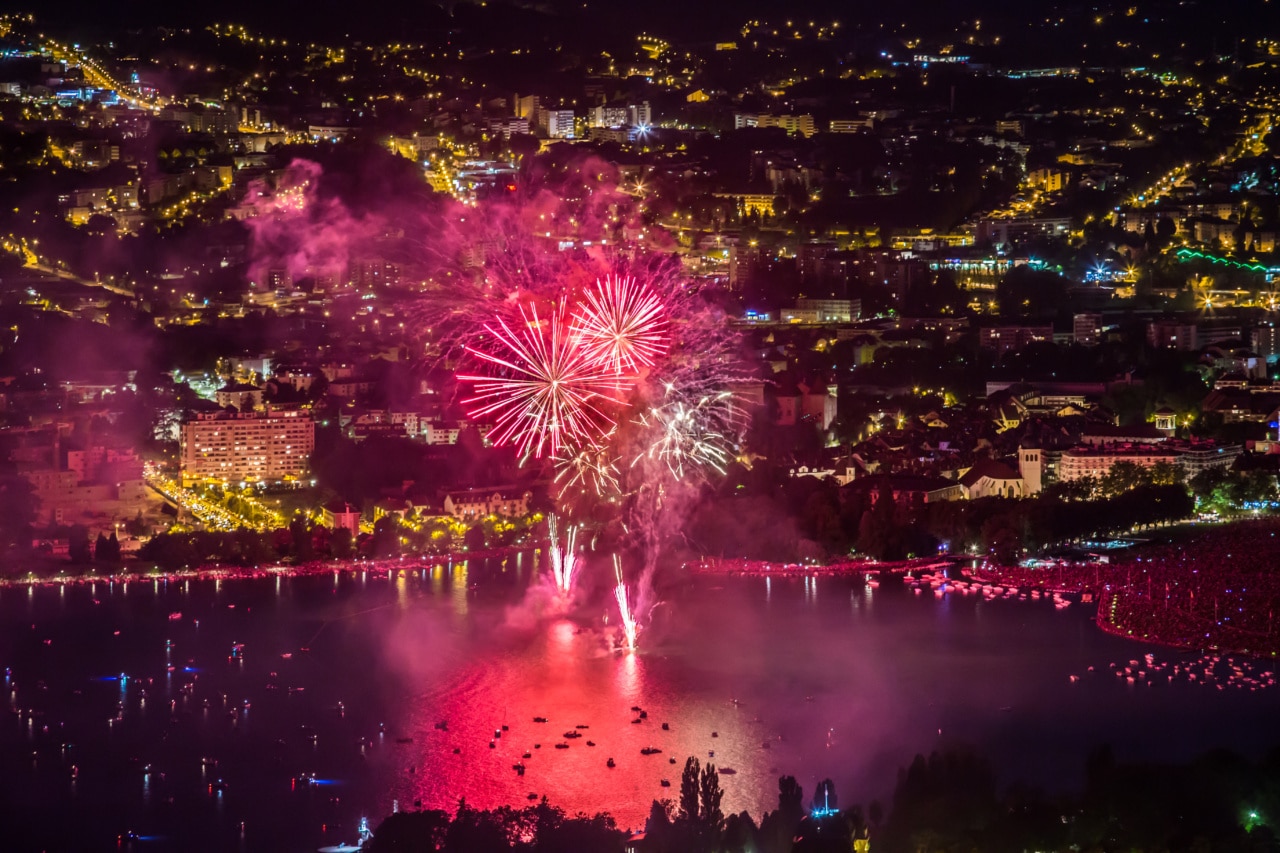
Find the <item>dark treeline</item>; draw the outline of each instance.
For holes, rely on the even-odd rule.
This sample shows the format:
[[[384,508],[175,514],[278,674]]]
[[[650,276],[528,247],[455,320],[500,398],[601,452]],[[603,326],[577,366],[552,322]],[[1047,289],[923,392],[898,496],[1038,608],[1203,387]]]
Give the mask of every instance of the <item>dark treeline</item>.
[[[793,776],[779,779],[778,808],[763,815],[758,824],[747,812],[725,815],[719,806],[722,794],[715,766],[700,767],[695,758],[686,763],[677,801],[654,800],[642,840],[631,842],[607,814],[568,816],[544,801],[524,809],[477,810],[461,802],[455,816],[439,810],[397,813],[381,823],[368,849],[373,853],[392,851],[432,851],[472,853],[591,851],[621,853],[629,842],[642,853],[830,853],[871,848],[889,853],[1068,851],[1280,851],[1273,821],[1280,820],[1280,750],[1274,750],[1257,763],[1226,751],[1213,751],[1185,764],[1118,763],[1108,746],[1088,755],[1083,790],[1054,796],[1018,783],[1001,793],[991,763],[963,749],[916,757],[909,767],[900,769],[887,817],[879,803],[840,805],[830,779],[820,783],[809,801]]]
[[[1082,500],[1068,490],[1050,492],[1031,499],[992,498],[924,503],[922,494],[909,499],[895,495],[886,480],[878,488],[857,490],[839,487],[832,481],[804,477],[783,479],[765,493],[758,486],[727,483],[729,492],[702,504],[687,525],[688,541],[702,554],[753,559],[792,560],[848,553],[852,548],[879,559],[898,559],[935,553],[942,547],[956,553],[978,550],[1004,561],[1012,560],[1022,549],[1035,550],[1049,545],[1183,519],[1193,514],[1195,500],[1182,485],[1142,484],[1110,497]]]

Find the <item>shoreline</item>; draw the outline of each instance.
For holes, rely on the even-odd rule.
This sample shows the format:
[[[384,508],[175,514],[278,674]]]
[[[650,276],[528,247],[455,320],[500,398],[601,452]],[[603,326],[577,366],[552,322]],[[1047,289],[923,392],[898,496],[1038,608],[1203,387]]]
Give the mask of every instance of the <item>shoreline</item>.
[[[248,580],[269,577],[296,577],[369,571],[385,571],[453,565],[475,560],[501,558],[519,552],[540,550],[535,547],[522,548],[487,549],[483,551],[454,553],[442,555],[404,555],[399,557],[370,560],[333,560],[295,565],[276,564],[264,566],[228,566],[212,564],[207,566],[174,570],[161,570],[153,566],[139,569],[135,566],[125,566],[112,573],[97,573],[48,575],[29,572],[22,577],[0,576],[0,587],[29,587],[151,581],[202,580]]]

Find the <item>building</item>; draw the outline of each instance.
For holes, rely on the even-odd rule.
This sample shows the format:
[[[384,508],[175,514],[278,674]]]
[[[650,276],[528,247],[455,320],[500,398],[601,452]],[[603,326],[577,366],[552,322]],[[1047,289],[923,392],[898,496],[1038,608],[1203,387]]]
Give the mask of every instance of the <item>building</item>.
[[[215,399],[220,408],[233,407],[240,412],[247,412],[260,408],[263,400],[263,391],[260,387],[246,383],[232,382],[218,389],[215,393]]]
[[[978,462],[959,478],[959,483],[966,499],[978,499],[990,497],[1017,498],[1025,497],[1025,485],[1021,475],[1003,463],[992,460],[984,460]]]
[[[864,130],[871,131],[874,126],[874,119],[869,116],[855,119],[832,119],[829,124],[829,129],[831,133],[856,133]]]
[[[1253,351],[1265,359],[1270,364],[1274,364],[1280,356],[1280,326],[1274,321],[1266,321],[1251,330],[1250,339],[1250,346]]]
[[[356,537],[360,531],[361,512],[359,508],[341,501],[336,501],[323,507],[321,513],[322,524],[334,530],[343,529],[349,530]]]
[[[1188,351],[1198,349],[1198,330],[1196,324],[1170,319],[1151,320],[1147,327],[1147,341],[1153,347]]]
[[[755,127],[764,128],[778,127],[790,134],[797,134],[803,136],[812,136],[815,132],[815,125],[813,116],[808,114],[798,115],[746,114],[734,114],[735,129]]]
[[[1101,342],[1103,328],[1102,315],[1095,313],[1084,313],[1074,315],[1073,322],[1073,339],[1075,343],[1087,346],[1094,346]]]
[[[1244,450],[1240,445],[1219,445],[1213,442],[1167,441],[1160,443],[1130,443],[1081,446],[1063,452],[1058,464],[1058,479],[1064,481],[1105,476],[1115,464],[1124,461],[1147,468],[1161,462],[1179,467],[1183,479],[1189,479],[1208,469],[1231,466]]]
[[[996,349],[998,355],[1003,355],[1008,352],[1020,350],[1032,342],[1053,341],[1053,331],[1051,326],[1024,327],[1020,326],[983,327],[979,332],[980,347]]]
[[[816,312],[818,323],[849,323],[860,319],[861,305],[861,300],[800,298],[796,301],[796,310]]]
[[[231,483],[236,482],[280,482],[300,479],[309,472],[309,458],[314,449],[314,422],[309,414],[301,412],[232,413],[224,411],[215,413],[202,413],[183,423],[180,432],[182,480],[185,486],[199,482]]]
[[[1110,444],[1078,447],[1063,452],[1059,461],[1058,480],[1066,482],[1087,478],[1098,478],[1106,475],[1116,463],[1124,461],[1143,467],[1150,467],[1161,462],[1176,466],[1180,454],[1175,449],[1159,444]]]
[[[575,135],[575,117],[572,110],[558,109],[554,110],[539,108],[538,113],[538,126],[544,137],[551,139],[573,139]]]
[[[449,493],[445,498],[443,508],[447,514],[464,521],[477,521],[492,515],[504,518],[520,517],[528,514],[532,492],[499,488],[497,489],[478,489]]]

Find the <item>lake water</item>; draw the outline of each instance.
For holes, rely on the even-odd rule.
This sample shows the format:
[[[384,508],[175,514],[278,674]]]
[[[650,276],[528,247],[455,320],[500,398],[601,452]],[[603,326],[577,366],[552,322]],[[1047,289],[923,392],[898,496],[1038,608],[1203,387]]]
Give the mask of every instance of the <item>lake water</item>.
[[[609,810],[623,827],[640,828],[653,798],[674,797],[686,755],[713,760],[723,771],[724,809],[759,814],[776,805],[777,776],[792,773],[810,793],[819,779],[833,777],[842,803],[880,798],[887,806],[897,770],[919,752],[965,743],[989,755],[1006,781],[1021,778],[1054,790],[1079,783],[1088,749],[1109,741],[1120,758],[1186,758],[1215,745],[1257,754],[1273,744],[1280,691],[1116,678],[1108,665],[1155,653],[1158,661],[1186,661],[1189,656],[1129,643],[1099,633],[1086,606],[918,593],[890,581],[872,591],[859,577],[670,579],[637,654],[614,649],[607,565],[587,566],[579,606],[561,617],[538,612],[543,593],[528,591],[535,564],[528,554],[509,560],[375,572],[226,581],[135,582],[0,589],[0,667],[10,668],[0,699],[11,711],[0,718],[0,816],[12,849],[80,850],[114,848],[121,833],[137,832],[134,850],[307,850],[353,838],[361,814],[375,825],[393,806],[524,805],[532,792],[571,812]],[[523,777],[511,768],[528,751]]]

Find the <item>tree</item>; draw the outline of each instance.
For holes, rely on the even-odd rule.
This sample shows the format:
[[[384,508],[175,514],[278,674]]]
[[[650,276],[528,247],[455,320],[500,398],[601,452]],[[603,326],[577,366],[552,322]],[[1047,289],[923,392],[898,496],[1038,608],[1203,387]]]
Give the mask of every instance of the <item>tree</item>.
[[[109,546],[105,535],[100,531],[95,540],[93,550],[93,560],[96,562],[109,562]]]
[[[311,561],[315,557],[311,530],[305,519],[296,516],[289,524],[289,531],[295,560],[300,563]]]
[[[677,819],[691,823],[697,822],[700,814],[700,765],[697,758],[690,756],[687,760],[682,773],[678,806]]]
[[[718,771],[713,764],[708,763],[702,771],[699,788],[700,822],[711,835],[718,836],[724,821],[724,816],[721,807],[723,792],[720,785]]]
[[[84,525],[76,524],[71,527],[68,534],[69,554],[70,561],[75,564],[88,564],[91,559],[91,553],[90,542],[87,529]]]
[[[354,538],[352,532],[347,528],[343,527],[334,530],[331,539],[331,548],[333,556],[338,559],[347,559],[351,557],[353,552]]]
[[[397,519],[390,515],[384,515],[375,521],[372,546],[374,555],[380,558],[399,554],[401,549],[399,525]]]

